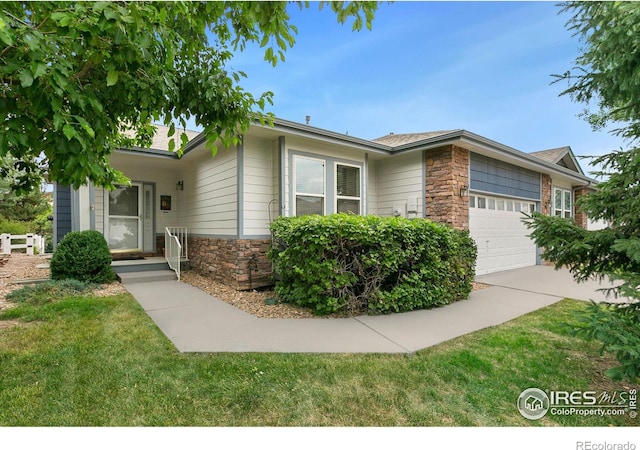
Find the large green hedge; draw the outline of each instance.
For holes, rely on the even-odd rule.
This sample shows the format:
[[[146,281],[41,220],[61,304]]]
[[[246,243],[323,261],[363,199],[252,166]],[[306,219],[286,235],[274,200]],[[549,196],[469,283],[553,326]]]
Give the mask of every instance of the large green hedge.
[[[389,218],[337,214],[326,216],[310,216],[279,218],[271,226],[273,240],[269,254],[279,279],[276,283],[276,293],[284,302],[311,307],[317,315],[344,311],[351,314],[396,312],[427,308],[447,304],[459,299],[467,298],[472,288],[476,256],[475,244],[467,232],[456,230],[448,226],[422,219]]]

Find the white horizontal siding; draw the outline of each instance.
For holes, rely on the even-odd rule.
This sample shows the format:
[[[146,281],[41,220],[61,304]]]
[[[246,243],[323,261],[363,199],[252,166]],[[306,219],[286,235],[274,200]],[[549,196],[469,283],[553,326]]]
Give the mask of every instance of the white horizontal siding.
[[[423,204],[423,181],[422,153],[415,152],[382,160],[376,162],[377,208],[377,214],[383,216],[392,216],[394,209],[399,209],[402,215],[406,215],[408,199],[416,199],[418,211],[417,217],[424,217]],[[416,217],[415,214],[408,217]]]
[[[190,235],[226,235],[233,236],[237,235],[237,154],[235,149],[220,149],[214,157],[206,152],[193,158],[183,169],[182,174],[184,181],[184,191],[180,193],[182,198],[181,213],[181,219],[182,225],[187,226]]]
[[[281,207],[283,201],[280,197],[280,144],[278,140],[272,144],[272,189],[273,197],[276,201],[270,204],[271,217],[273,221],[280,215]]]
[[[375,161],[369,160],[368,167],[368,171],[366,174],[366,181],[365,183],[367,199],[367,207],[368,205],[367,213],[373,215],[378,215],[378,187],[377,166],[379,162]]]
[[[95,229],[100,232],[104,234],[104,219],[105,221],[104,212],[104,189],[99,187],[95,187],[94,192],[94,203],[95,225]]]
[[[269,235],[270,213],[270,202],[278,198],[278,190],[274,190],[274,186],[277,186],[277,176],[274,182],[274,156],[273,147],[277,145],[277,140],[275,143],[270,140],[254,138],[246,138],[244,142],[243,167],[243,235],[248,236],[260,236]]]

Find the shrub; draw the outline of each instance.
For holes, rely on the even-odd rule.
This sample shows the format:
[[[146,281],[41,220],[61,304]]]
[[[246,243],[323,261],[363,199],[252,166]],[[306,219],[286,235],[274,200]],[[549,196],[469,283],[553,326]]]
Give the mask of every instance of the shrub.
[[[115,280],[115,274],[111,266],[112,259],[107,243],[102,234],[93,230],[73,232],[67,233],[59,244],[53,254],[50,265],[52,279],[59,280],[69,278],[91,283],[107,283]]]
[[[341,311],[360,313],[400,312],[447,304],[458,299],[467,298],[472,288],[477,247],[466,232],[455,230],[448,226],[422,219],[389,218],[336,214],[328,216],[310,216],[279,218],[272,225],[273,240],[269,256],[280,279],[276,282],[276,292],[280,298],[289,303],[312,307],[317,314],[326,314]]]
[[[31,285],[27,285],[6,295],[7,300],[17,303],[21,303],[33,305],[40,305],[52,302],[52,301],[63,297],[79,295],[87,292],[95,286],[81,281],[71,279],[63,280],[48,281]]]
[[[614,353],[620,365],[607,370],[605,374],[616,382],[625,379],[632,383],[640,382],[640,302],[624,303],[620,304],[591,302],[584,313],[578,316],[579,323],[573,328],[573,333],[588,340],[597,340],[602,344],[601,353],[608,352]]]
[[[9,220],[4,218],[0,215],[0,234],[24,235],[30,232],[29,228],[29,224],[26,222],[22,222],[13,220]]]

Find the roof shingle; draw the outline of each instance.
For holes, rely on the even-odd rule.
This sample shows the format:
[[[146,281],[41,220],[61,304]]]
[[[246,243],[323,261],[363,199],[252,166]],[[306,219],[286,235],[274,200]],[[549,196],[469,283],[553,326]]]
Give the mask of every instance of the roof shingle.
[[[396,134],[392,133],[372,140],[372,141],[394,147],[421,141],[434,137],[450,133],[457,130],[447,130],[443,131],[416,133]]]

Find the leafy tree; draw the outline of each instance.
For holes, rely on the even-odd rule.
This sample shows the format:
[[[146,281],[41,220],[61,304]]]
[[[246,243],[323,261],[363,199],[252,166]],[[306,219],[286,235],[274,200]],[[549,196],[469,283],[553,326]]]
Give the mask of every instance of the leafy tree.
[[[29,192],[17,193],[13,190],[13,186],[20,184],[21,180],[29,179],[29,175],[26,175],[23,171],[24,163],[10,155],[0,156],[0,216],[10,221],[29,222],[34,221],[37,217],[50,212],[51,206],[49,198],[40,186]],[[39,179],[36,177],[34,181]]]
[[[77,188],[88,180],[107,188],[127,179],[108,165],[108,157],[115,148],[133,145],[149,146],[155,129],[150,122],[162,120],[170,127],[170,150],[183,150],[187,142],[186,135],[176,136],[174,122],[183,127],[191,116],[204,131],[210,148],[215,151],[214,142],[219,139],[229,146],[254,122],[270,123],[272,116],[264,112],[273,97],[269,91],[257,97],[242,89],[239,82],[246,74],[228,68],[233,51],[241,51],[250,43],[256,43],[265,49],[265,59],[274,65],[283,60],[285,51],[295,43],[296,27],[292,24],[284,2],[113,2],[2,2],[0,9],[0,157],[10,153],[22,162],[25,176],[15,188],[23,189],[33,186],[43,169],[36,158],[43,154],[50,179]],[[377,2],[322,2],[335,12],[340,23],[352,20],[354,29],[359,30],[365,25],[370,28]],[[308,8],[309,2],[299,2],[297,7]]]
[[[543,257],[555,263],[556,267],[567,266],[578,281],[592,277],[612,279],[619,286],[610,290],[610,294],[628,297],[632,302],[615,305],[591,305],[576,330],[581,336],[602,341],[603,350],[615,353],[620,364],[606,373],[614,379],[625,378],[635,382],[640,375],[640,265],[640,149],[632,148],[625,151],[621,150],[596,158],[592,163],[603,168],[595,174],[603,179],[594,192],[582,197],[578,205],[590,218],[607,220],[610,226],[601,231],[586,231],[567,219],[545,216],[535,213],[527,222],[536,243],[544,249]],[[564,4],[563,12],[572,14],[567,26],[582,39],[584,50],[577,60],[577,67],[558,78],[570,84],[562,94],[592,106],[597,108],[584,114],[595,129],[612,123],[620,127],[614,131],[623,136],[632,144],[640,137],[640,84],[638,78],[640,63],[640,4],[631,2],[571,2]]]

